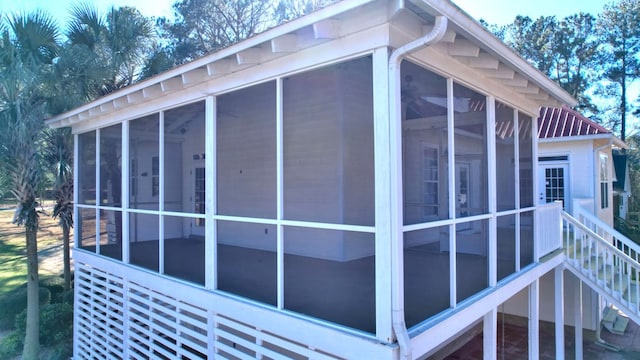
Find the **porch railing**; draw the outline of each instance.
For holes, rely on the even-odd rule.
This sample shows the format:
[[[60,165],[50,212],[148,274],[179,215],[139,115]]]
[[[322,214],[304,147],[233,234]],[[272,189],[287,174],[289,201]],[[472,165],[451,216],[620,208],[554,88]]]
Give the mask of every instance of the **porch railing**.
[[[536,213],[536,244],[538,257],[542,257],[562,247],[562,228],[560,222],[558,221],[561,217],[562,209],[562,205],[559,201],[555,203],[550,203],[538,206]]]

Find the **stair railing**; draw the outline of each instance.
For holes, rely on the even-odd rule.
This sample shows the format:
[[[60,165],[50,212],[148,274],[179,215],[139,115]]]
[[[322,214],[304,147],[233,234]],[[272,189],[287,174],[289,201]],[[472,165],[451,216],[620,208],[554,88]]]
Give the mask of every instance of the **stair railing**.
[[[640,245],[639,245],[627,237],[616,230],[611,226],[592,214],[583,207],[574,202],[574,212],[575,218],[602,237],[610,241],[614,246],[636,261],[640,263]]]
[[[600,234],[567,213],[563,211],[562,218],[564,233],[563,246],[566,258],[566,267],[592,288],[597,291],[608,301],[622,310],[636,322],[640,322],[640,288],[638,284],[638,276],[640,272],[640,263],[613,244],[607,237]]]

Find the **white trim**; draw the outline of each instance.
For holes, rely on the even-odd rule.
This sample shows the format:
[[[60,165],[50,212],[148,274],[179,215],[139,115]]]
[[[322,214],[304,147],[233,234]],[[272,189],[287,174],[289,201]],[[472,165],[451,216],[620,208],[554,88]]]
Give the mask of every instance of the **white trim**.
[[[391,215],[392,211],[391,191],[392,165],[390,149],[390,129],[395,121],[400,123],[401,119],[392,120],[389,116],[390,107],[388,102],[390,88],[388,63],[389,53],[388,48],[384,47],[374,51],[372,68],[373,74],[374,133],[375,209],[375,234],[376,318],[376,335],[381,341],[392,342],[394,338],[392,326],[392,283],[399,280],[393,278],[389,270],[392,266],[392,248],[394,241],[402,242],[402,238],[394,238],[393,228]]]
[[[100,173],[101,169],[100,162],[100,144],[101,146],[100,135],[101,129],[96,129],[95,136],[95,170],[95,202],[95,206],[99,209],[96,209],[96,222],[95,226],[96,240],[96,253],[100,253],[100,216],[100,212],[99,207],[101,203],[100,195],[101,191],[101,182]]]
[[[529,330],[528,335],[528,341],[529,359],[539,359],[540,338],[539,340],[540,315],[539,306],[540,301],[539,296],[539,277],[530,283],[528,288],[529,306],[529,322],[528,326]],[[560,257],[564,259],[564,256]]]
[[[284,309],[284,281],[285,277],[284,260],[284,251],[285,247],[284,240],[284,226],[282,223],[284,216],[284,126],[284,115],[283,78],[281,77],[276,80],[276,175],[276,191],[277,197],[276,202],[276,218],[277,234],[276,244],[277,252],[276,256],[277,296],[277,309]]]
[[[483,359],[498,359],[497,352],[497,317],[497,309],[498,308],[494,307],[484,316],[483,321]]]
[[[217,223],[214,219],[214,215],[217,211],[216,173],[217,151],[216,147],[217,127],[217,99],[211,95],[205,98],[205,204],[205,285],[206,289],[217,289]]]
[[[159,201],[158,208],[159,212],[164,211],[165,195],[165,140],[164,111],[160,111],[157,119],[159,132],[158,136],[159,146],[159,162],[158,166],[159,176],[159,192],[158,197]],[[158,233],[159,237],[158,252],[158,262],[159,266],[158,270],[160,274],[165,274],[165,266],[164,262],[165,256],[165,239],[164,228],[165,230],[164,222],[165,216],[158,215]]]
[[[560,254],[549,259],[543,263],[534,264],[525,272],[517,275],[504,285],[484,291],[476,301],[465,302],[467,306],[462,306],[458,309],[449,309],[441,314],[433,317],[421,324],[411,329],[410,333],[414,355],[427,354],[436,349],[439,345],[448,341],[452,335],[462,331],[486,314],[487,309],[496,308],[515,295],[535,282],[541,277],[562,263],[565,259],[564,255]],[[534,360],[539,357],[529,357]]]
[[[565,320],[564,313],[564,271],[563,266],[557,266],[554,271],[554,302],[555,304],[554,309],[555,331],[555,358],[558,360],[564,360],[564,344],[565,346],[564,331]]]

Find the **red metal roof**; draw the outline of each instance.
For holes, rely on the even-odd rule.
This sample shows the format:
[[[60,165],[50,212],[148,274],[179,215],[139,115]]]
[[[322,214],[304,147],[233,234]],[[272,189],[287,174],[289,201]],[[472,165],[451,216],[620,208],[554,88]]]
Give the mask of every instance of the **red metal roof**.
[[[575,136],[581,136],[601,134],[611,134],[611,131],[582,115],[576,111],[564,106],[562,108],[550,107],[541,107],[538,122],[538,139],[553,138]]]

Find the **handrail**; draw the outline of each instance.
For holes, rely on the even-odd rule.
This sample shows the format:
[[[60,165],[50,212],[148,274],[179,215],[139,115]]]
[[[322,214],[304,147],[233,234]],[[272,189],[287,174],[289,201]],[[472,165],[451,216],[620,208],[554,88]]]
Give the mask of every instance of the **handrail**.
[[[603,245],[613,252],[618,256],[632,263],[634,267],[640,270],[640,263],[622,251],[612,244],[581,222],[569,214],[563,211],[562,216],[565,220],[569,221],[573,226],[577,227],[588,235],[596,239]]]
[[[640,288],[638,281],[640,274],[640,263],[624,251],[620,249],[584,223],[563,211],[561,215],[564,231],[564,251],[566,258],[565,267],[573,273],[609,302],[623,311],[636,323],[640,323]],[[607,228],[600,228],[606,233]]]
[[[595,216],[578,204],[574,204],[574,213],[585,218],[600,229],[608,233],[612,236],[612,239],[615,243],[615,245],[621,245],[635,252],[635,256],[632,256],[630,250],[628,254],[624,249],[620,249],[637,262],[640,262],[640,245],[639,245],[616,230],[611,226]]]

